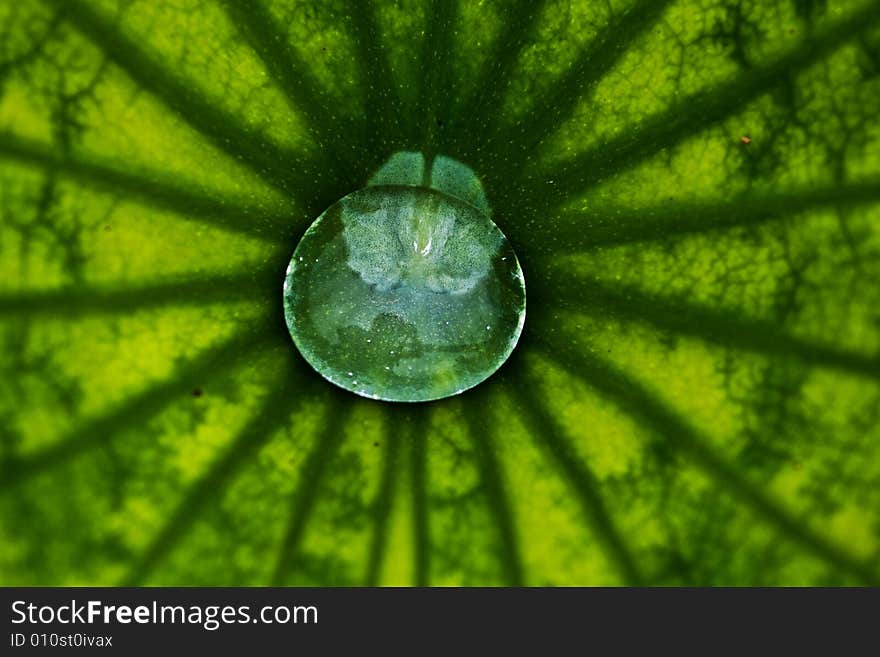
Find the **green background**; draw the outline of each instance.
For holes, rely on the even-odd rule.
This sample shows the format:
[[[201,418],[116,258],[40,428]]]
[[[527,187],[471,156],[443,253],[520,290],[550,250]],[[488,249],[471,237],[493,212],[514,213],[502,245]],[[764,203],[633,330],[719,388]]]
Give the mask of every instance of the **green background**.
[[[880,3],[873,1],[624,0],[305,2],[290,0],[6,1],[0,14],[0,585],[155,584],[707,585],[860,584],[878,582],[880,549]],[[456,398],[424,405],[393,405],[357,398],[322,381],[299,357],[285,328],[280,298],[284,269],[302,231],[332,202],[360,187],[398,149],[447,154],[473,167],[484,183],[495,221],[511,240],[523,265],[529,298],[525,334],[509,363],[486,383]]]

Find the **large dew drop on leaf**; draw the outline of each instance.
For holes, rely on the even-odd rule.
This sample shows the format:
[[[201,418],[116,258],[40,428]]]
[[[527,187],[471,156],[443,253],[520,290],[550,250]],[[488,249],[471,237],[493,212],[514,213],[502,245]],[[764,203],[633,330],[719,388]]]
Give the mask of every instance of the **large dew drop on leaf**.
[[[306,360],[329,381],[361,395],[391,401],[423,401],[455,395],[485,380],[508,358],[520,335],[525,315],[525,287],[520,265],[506,238],[488,216],[489,208],[478,180],[469,168],[446,157],[435,158],[428,169],[420,152],[395,154],[370,181],[370,185],[339,200],[318,218],[299,243],[288,268],[284,291],[285,313],[291,335]]]

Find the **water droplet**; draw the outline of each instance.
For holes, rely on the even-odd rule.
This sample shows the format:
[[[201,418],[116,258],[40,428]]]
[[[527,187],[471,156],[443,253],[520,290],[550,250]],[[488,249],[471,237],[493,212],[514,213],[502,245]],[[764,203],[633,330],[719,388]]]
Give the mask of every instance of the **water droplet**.
[[[345,197],[326,210],[305,233],[292,258],[314,260],[314,267],[289,268],[284,288],[285,317],[293,340],[307,361],[327,380],[363,396],[391,401],[423,401],[455,395],[485,380],[509,357],[521,333],[525,315],[525,290],[522,272],[509,242],[489,217],[489,207],[478,181],[468,167],[447,158],[432,164],[430,188],[412,183],[426,180],[421,153],[392,158],[368,186]],[[448,317],[457,318],[452,328]],[[393,163],[399,170],[386,170]]]

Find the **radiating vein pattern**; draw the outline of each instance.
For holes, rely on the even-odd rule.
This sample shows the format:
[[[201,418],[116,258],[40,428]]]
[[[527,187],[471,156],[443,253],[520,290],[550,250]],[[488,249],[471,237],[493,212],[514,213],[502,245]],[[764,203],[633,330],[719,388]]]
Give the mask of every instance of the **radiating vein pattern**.
[[[302,176],[305,158],[301,154],[291,152],[274,144],[262,137],[254,134],[237,118],[212,105],[197,89],[191,81],[180,79],[173,70],[165,66],[133,40],[121,32],[111,19],[84,2],[59,2],[48,0],[64,12],[64,17],[91,39],[141,86],[158,96],[185,120],[207,136],[218,148],[254,167],[271,182],[287,192],[297,190],[297,176]]]
[[[548,347],[547,355],[570,359],[571,369],[577,376],[582,377],[615,403],[622,406],[671,443],[673,449],[680,450],[691,459],[729,493],[739,498],[756,513],[779,529],[781,533],[800,543],[818,556],[859,579],[860,583],[876,585],[880,578],[873,561],[862,562],[848,553],[841,547],[827,541],[821,533],[809,528],[743,477],[708,445],[706,441],[681,417],[632,378],[601,359],[567,350],[554,340]]]
[[[89,420],[66,436],[35,452],[22,455],[11,454],[2,465],[3,476],[0,485],[5,488],[47,469],[56,466],[114,439],[118,433],[142,424],[169,405],[185,396],[209,376],[214,376],[226,369],[233,367],[249,356],[253,349],[277,341],[277,337],[258,330],[253,332],[253,328],[245,330],[187,363],[182,364],[169,379],[159,382],[132,396],[117,407],[98,417]]]
[[[548,283],[545,299],[559,303],[557,307],[575,312],[645,322],[660,330],[683,336],[694,336],[718,344],[780,357],[791,356],[817,366],[834,368],[876,379],[880,374],[880,357],[875,354],[858,354],[793,336],[781,331],[776,323],[767,320],[749,319],[743,312],[708,308],[695,303],[647,294],[621,285],[613,289],[600,281],[581,276],[556,273],[547,277]]]
[[[880,21],[880,7],[875,3],[867,3],[863,9],[808,37],[803,44],[772,63],[751,70],[731,81],[681,100],[679,104],[658,115],[650,117],[631,135],[621,136],[591,151],[578,155],[570,161],[559,164],[551,174],[555,184],[574,197],[612,172],[617,173],[633,166],[643,159],[688,137],[694,130],[694,126],[709,126],[743,109],[746,104],[784,84],[787,79],[804,70]]]
[[[191,189],[164,175],[151,173],[133,174],[115,166],[80,158],[60,157],[44,145],[9,134],[1,134],[0,139],[0,158],[5,158],[70,178],[83,185],[116,194],[128,195],[151,206],[170,210],[185,220],[195,220],[236,232],[271,240],[277,239],[276,235],[283,235],[290,220],[280,216],[267,215],[265,210],[245,205]],[[293,212],[293,205],[286,207],[288,214]]]
[[[165,524],[155,536],[121,584],[127,586],[141,585],[161,560],[175,545],[196,520],[203,506],[225,488],[227,482],[241,467],[271,436],[274,431],[282,427],[290,419],[288,412],[292,413],[297,409],[282,406],[294,398],[305,399],[301,378],[303,365],[299,363],[290,363],[281,380],[276,383],[268,398],[225,450],[202,476],[192,484],[179,505],[170,515]],[[286,408],[287,412],[277,412],[279,407]]]
[[[530,393],[523,389],[511,386],[511,392],[529,431],[535,440],[543,444],[568,480],[580,499],[583,510],[592,531],[596,533],[611,559],[619,569],[623,582],[629,586],[636,586],[645,581],[638,565],[609,512],[600,492],[595,478],[588,468],[577,460],[551,413]]]
[[[25,0],[0,7],[0,585],[834,585],[877,584],[880,573],[880,37],[880,3],[875,1],[754,3],[735,0],[503,1],[206,0],[197,4],[138,0]],[[512,359],[486,382],[447,401],[388,405],[328,386],[300,357],[283,326],[282,279],[297,240],[319,214],[366,182],[398,150],[453,157],[473,168],[524,272],[528,294],[526,327]]]
[[[290,502],[290,515],[279,550],[274,571],[271,580],[272,585],[282,585],[290,574],[297,569],[300,546],[321,489],[322,482],[330,462],[339,448],[345,434],[345,420],[348,416],[348,409],[339,409],[334,405],[327,406],[326,413],[325,427],[316,438],[316,444],[308,455],[302,467],[301,482]]]
[[[494,436],[485,414],[479,410],[482,405],[475,404],[465,409],[466,423],[474,448],[481,477],[481,484],[496,524],[500,546],[499,550],[506,586],[524,586],[524,579],[518,532],[510,505],[503,473],[495,452],[496,448]],[[485,398],[485,389],[480,393]]]

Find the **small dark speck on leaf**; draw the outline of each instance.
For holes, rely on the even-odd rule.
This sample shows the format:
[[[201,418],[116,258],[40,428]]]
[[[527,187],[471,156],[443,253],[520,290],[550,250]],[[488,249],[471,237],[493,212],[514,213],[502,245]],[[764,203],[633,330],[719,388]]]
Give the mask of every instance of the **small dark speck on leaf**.
[[[444,122],[443,120],[438,118],[437,120],[436,118],[436,123],[438,127],[442,128],[444,124]]]
[[[374,447],[378,447],[380,444],[379,442],[375,442],[373,443]]]
[[[747,146],[751,144],[751,138],[745,135],[744,135],[740,137],[740,141],[742,144],[747,145]]]
[[[194,388],[191,393],[193,397],[200,397],[204,394],[203,393],[202,389],[198,388]]]

